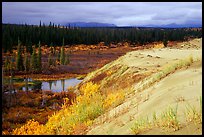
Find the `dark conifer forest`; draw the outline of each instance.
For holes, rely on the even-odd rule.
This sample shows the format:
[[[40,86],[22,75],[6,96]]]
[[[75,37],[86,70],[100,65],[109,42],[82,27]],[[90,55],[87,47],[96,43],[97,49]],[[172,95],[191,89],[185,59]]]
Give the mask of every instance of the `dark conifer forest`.
[[[202,36],[202,29],[198,28],[194,29],[190,28],[175,28],[177,29],[169,28],[148,28],[126,27],[118,27],[96,28],[86,28],[72,27],[56,25],[50,22],[50,23],[47,27],[45,24],[33,25],[29,25],[25,24],[21,25],[11,24],[2,24],[2,40],[3,52],[12,51],[13,48],[17,48],[18,43],[18,39],[20,40],[22,45],[26,47],[27,51],[32,52],[32,44],[38,46],[39,40],[42,45],[55,46],[62,46],[62,39],[64,39],[64,44],[71,46],[75,44],[98,44],[99,42],[103,42],[107,45],[111,44],[109,43],[128,42],[134,44],[139,44],[141,45],[153,42],[162,41],[166,40],[167,41],[183,41],[190,37],[191,38],[198,38]]]

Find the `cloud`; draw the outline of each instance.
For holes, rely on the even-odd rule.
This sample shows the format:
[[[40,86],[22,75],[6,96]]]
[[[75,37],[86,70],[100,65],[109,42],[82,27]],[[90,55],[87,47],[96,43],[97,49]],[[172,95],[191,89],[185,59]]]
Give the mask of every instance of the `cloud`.
[[[140,25],[153,24],[157,25],[160,24],[164,24],[177,23],[177,24],[189,22],[197,22],[201,24],[202,20],[202,2],[140,2],[2,2],[2,23],[18,23],[39,24],[40,20],[48,25],[49,21],[59,24],[70,22],[82,21],[83,22],[92,22],[111,23],[115,24],[119,26],[124,25]]]
[[[178,5],[174,5],[174,7],[172,4],[167,6],[162,12],[156,14],[152,19],[156,21],[160,21],[162,24],[162,22],[167,23],[176,23],[178,24],[187,23],[187,20],[190,20],[195,19],[200,22],[202,21],[202,6],[197,4],[198,3],[192,3],[192,5],[188,3],[178,3]]]

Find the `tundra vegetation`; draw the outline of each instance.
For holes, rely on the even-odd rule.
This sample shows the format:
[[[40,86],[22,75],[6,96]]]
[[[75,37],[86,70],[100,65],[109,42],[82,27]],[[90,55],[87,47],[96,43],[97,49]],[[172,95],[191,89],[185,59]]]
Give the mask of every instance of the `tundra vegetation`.
[[[41,25],[37,26],[31,25],[22,25],[2,24],[3,55],[3,77],[8,78],[3,81],[4,91],[2,91],[3,130],[2,134],[11,134],[16,135],[27,134],[31,135],[46,134],[85,134],[91,126],[95,124],[98,118],[105,115],[101,123],[113,117],[106,114],[126,101],[130,95],[140,93],[152,85],[179,69],[190,67],[194,62],[201,60],[199,58],[195,59],[192,55],[186,58],[171,61],[165,65],[157,65],[158,69],[152,69],[146,72],[147,68],[138,66],[131,66],[129,62],[121,62],[124,56],[114,61],[103,66],[100,66],[101,62],[97,62],[97,66],[87,66],[91,69],[100,68],[87,74],[87,72],[78,74],[72,73],[79,79],[85,79],[78,86],[68,89],[69,92],[54,93],[50,91],[37,91],[25,92],[21,90],[17,92],[12,93],[13,87],[20,87],[26,83],[18,81],[18,76],[25,78],[34,74],[42,74],[46,70],[53,70],[44,78],[36,78],[39,80],[49,80],[58,78],[51,75],[54,71],[57,71],[57,67],[66,68],[67,66],[78,65],[75,69],[80,67],[84,69],[80,63],[89,60],[84,58],[80,60],[79,56],[87,55],[90,60],[93,56],[102,57],[104,51],[112,50],[125,47],[130,47],[135,50],[149,48],[153,49],[171,48],[171,42],[179,41],[183,42],[193,38],[198,38],[202,36],[202,29],[198,28],[194,29],[184,28],[179,29],[139,28],[86,28],[64,27],[50,23],[50,26]],[[139,134],[144,131],[148,130],[155,126],[166,130],[171,129],[175,131],[179,130],[181,125],[177,115],[177,108],[170,107],[160,116],[153,112],[153,122],[149,116],[137,120],[132,128],[133,134]],[[202,109],[197,111],[197,108],[188,104],[186,108],[185,114],[187,122],[202,123]],[[150,46],[153,42],[159,42],[161,45]],[[65,74],[56,74],[60,77],[66,78]],[[141,60],[145,58],[142,54],[138,54]],[[34,85],[34,82],[27,82],[28,85]],[[107,58],[116,53],[107,54]],[[78,59],[82,62],[78,63],[73,61]],[[146,55],[149,59],[154,57],[150,55]],[[76,46],[76,44],[86,44],[82,46]],[[76,54],[76,50],[82,53],[83,54]],[[122,113],[115,113],[114,117]],[[200,98],[200,103],[202,106],[202,98]],[[162,59],[157,56],[156,59]],[[131,52],[126,55],[133,54]],[[150,60],[147,64],[151,64]],[[137,88],[134,87],[137,83]],[[91,49],[98,49],[93,51]]]
[[[92,82],[87,83],[82,85],[79,90],[79,95],[73,100],[71,105],[68,103],[69,99],[65,97],[64,103],[61,110],[60,110],[48,118],[48,122],[44,125],[40,124],[36,121],[32,120],[28,122],[23,126],[14,130],[12,134],[73,134],[77,133],[76,129],[77,130],[82,126],[84,130],[83,133],[85,133],[88,128],[94,121],[98,117],[106,112],[110,109],[116,107],[124,101],[127,94],[124,90],[112,92],[113,93],[104,94],[99,85]],[[175,108],[170,107],[158,117],[154,112],[153,115],[153,122],[151,122],[148,116],[143,118],[138,118],[134,125],[131,129],[134,133],[134,134],[138,134],[144,131],[152,128],[153,126],[160,127],[165,130],[171,130],[176,131],[180,129],[180,125],[179,121],[177,117],[177,107]],[[159,80],[164,77],[170,73],[172,73],[177,69],[191,65],[194,61],[190,55],[187,59],[181,60],[164,67],[162,72],[157,73],[153,75],[148,78],[149,79],[153,78],[154,80],[146,84],[142,83],[146,86],[148,86],[154,82]],[[186,119],[191,121],[195,121],[199,123],[202,122],[201,117],[201,111],[196,109],[191,106],[187,106]],[[33,127],[29,125],[38,125]],[[143,87],[143,91],[144,89],[147,87]],[[136,92],[133,89],[132,92]],[[200,103],[202,100],[200,97]]]

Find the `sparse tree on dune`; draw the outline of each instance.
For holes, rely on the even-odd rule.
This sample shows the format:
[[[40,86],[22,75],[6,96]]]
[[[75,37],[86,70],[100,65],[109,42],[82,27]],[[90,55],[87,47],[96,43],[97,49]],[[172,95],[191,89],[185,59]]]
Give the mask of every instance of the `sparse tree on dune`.
[[[165,32],[164,35],[163,41],[164,47],[167,47],[168,42],[167,39],[167,34]]]
[[[167,47],[168,42],[165,38],[163,41],[164,47]]]

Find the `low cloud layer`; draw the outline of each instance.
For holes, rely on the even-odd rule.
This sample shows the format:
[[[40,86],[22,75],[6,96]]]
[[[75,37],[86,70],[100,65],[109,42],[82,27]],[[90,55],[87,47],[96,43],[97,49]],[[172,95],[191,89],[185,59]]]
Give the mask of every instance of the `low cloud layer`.
[[[202,24],[202,2],[2,2],[2,23],[15,23],[19,24],[23,23],[32,24],[39,24],[40,20],[45,23],[48,24],[50,21],[57,24],[61,24],[69,22],[91,22],[110,23],[114,24],[118,26],[139,25],[146,25],[150,24],[155,25],[162,25],[174,23],[179,24]]]

